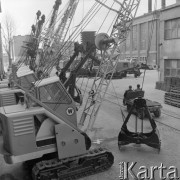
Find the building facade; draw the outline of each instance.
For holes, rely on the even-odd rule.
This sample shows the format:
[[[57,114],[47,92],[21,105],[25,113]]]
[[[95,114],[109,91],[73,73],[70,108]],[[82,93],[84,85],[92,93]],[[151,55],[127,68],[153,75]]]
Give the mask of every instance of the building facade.
[[[157,11],[157,12],[145,14],[141,16],[134,19],[132,28],[126,40],[122,45],[121,52],[122,50],[122,54],[120,58],[121,59],[130,59],[134,60],[137,64],[146,63],[150,65],[157,65],[158,63],[158,38],[159,18],[159,11]]]
[[[165,0],[162,0],[162,8],[158,10],[152,12],[150,7],[148,13],[138,17],[134,19],[132,28],[125,42],[120,46],[121,52],[120,59],[130,59],[134,60],[137,64],[146,63],[153,66],[157,66],[160,73],[159,81],[164,81],[165,77],[180,77],[180,54],[179,50],[180,44],[180,4],[179,0],[174,4],[170,6],[166,6]]]
[[[160,80],[163,81],[167,77],[180,77],[180,28],[180,4],[178,1],[176,4],[161,10],[160,21],[160,33],[159,31],[160,39]]]
[[[30,35],[24,35],[26,36],[17,35],[19,36],[14,36],[13,39],[13,46],[12,51],[13,51],[12,53],[13,57],[13,61],[15,62],[19,60],[21,57],[22,59],[23,53],[25,50],[26,49],[22,47],[25,46],[25,42],[28,42],[30,37]]]

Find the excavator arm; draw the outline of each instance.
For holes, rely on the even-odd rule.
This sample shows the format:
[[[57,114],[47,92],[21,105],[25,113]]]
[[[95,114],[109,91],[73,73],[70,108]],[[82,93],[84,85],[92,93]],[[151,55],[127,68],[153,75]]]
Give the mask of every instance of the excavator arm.
[[[83,56],[80,61],[77,65],[71,72],[69,78],[65,81],[64,85],[67,90],[68,87],[68,91],[72,98],[78,102],[78,103],[81,102],[80,97],[81,94],[80,89],[79,91],[76,85],[76,79],[78,71],[81,69],[90,56],[93,51],[94,53],[94,48],[95,48],[93,44],[90,49],[89,47],[89,50],[84,54],[84,58]],[[77,96],[75,96],[75,89],[77,93]]]
[[[74,52],[72,56],[71,56],[69,61],[67,63],[64,68],[62,68],[60,73],[59,76],[60,80],[64,83],[65,82],[67,78],[66,77],[66,73],[69,68],[74,61],[75,59],[79,54],[79,53],[83,51],[83,49],[81,45],[77,42],[75,43],[74,44]]]

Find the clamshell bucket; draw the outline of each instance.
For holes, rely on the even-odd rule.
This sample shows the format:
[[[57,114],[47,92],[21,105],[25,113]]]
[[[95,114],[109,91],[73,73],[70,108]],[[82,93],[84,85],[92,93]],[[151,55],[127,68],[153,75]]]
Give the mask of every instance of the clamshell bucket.
[[[156,124],[150,113],[146,104],[146,100],[142,98],[137,98],[136,100],[135,98],[133,105],[130,110],[121,128],[121,130],[118,136],[118,145],[120,149],[122,147],[120,146],[126,145],[131,143],[140,144],[145,144],[150,147],[158,149],[159,152],[160,150],[161,143],[160,141],[159,132],[157,128]],[[142,125],[141,132],[137,132],[137,126],[134,132],[129,131],[127,127],[127,123],[135,108],[139,110],[140,111],[144,109],[147,113],[152,129],[152,131],[147,133],[143,133],[143,127]],[[142,122],[143,124],[143,120],[142,118]]]

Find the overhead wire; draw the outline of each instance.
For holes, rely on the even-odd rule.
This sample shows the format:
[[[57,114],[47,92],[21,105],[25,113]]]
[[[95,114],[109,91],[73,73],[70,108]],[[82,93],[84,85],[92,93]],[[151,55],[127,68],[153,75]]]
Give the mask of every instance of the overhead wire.
[[[102,23],[97,32],[99,32],[104,23],[107,18],[107,17],[109,14],[111,10],[110,8],[108,11],[108,12],[105,17]],[[115,2],[116,1],[114,1],[111,6],[111,8],[112,8]]]
[[[118,16],[118,14],[116,14],[114,18],[107,31],[107,35],[115,22]]]

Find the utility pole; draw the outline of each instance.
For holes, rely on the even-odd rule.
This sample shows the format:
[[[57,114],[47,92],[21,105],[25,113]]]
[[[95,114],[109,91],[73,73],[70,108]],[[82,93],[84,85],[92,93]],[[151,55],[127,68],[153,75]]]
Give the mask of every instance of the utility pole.
[[[4,70],[3,57],[2,43],[1,30],[1,22],[0,25],[0,75],[3,75],[4,74]],[[2,12],[1,9],[1,0],[0,3],[0,14]]]

